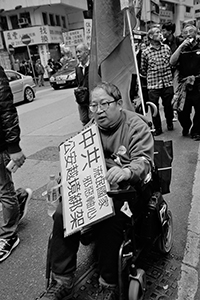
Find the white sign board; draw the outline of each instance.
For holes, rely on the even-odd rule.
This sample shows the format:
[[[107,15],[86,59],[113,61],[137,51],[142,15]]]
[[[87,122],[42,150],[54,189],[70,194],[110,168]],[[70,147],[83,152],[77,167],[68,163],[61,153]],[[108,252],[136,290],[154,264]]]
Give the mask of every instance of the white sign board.
[[[106,169],[104,157],[100,139],[97,124],[93,124],[83,130],[78,134],[60,145],[60,158],[61,166],[62,188],[63,221],[64,225],[64,235],[67,236],[76,232],[114,214],[112,199],[108,197],[107,192],[110,188],[108,183],[105,178]]]
[[[45,25],[46,26],[37,26],[6,31],[3,32],[7,49],[9,44],[13,46],[14,47],[18,47],[25,46],[22,41],[22,36],[26,34],[27,35],[28,33],[29,37],[30,35],[31,41],[29,45],[54,43],[57,44],[62,43],[63,41],[62,35],[62,31],[61,27],[56,26],[56,27],[49,26]]]
[[[84,38],[83,29],[79,29],[81,30],[74,30],[66,32],[63,33],[63,36],[64,44],[69,47],[74,46],[76,46],[81,43],[84,43]]]

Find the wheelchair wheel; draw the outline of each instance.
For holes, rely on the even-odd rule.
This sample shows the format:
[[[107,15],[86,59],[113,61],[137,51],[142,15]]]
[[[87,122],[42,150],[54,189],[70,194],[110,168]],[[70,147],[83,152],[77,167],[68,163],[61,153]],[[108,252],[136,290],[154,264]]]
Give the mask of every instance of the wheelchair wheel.
[[[144,294],[146,289],[146,275],[144,270],[140,269],[137,270],[137,271],[139,275],[139,278],[132,278],[129,285],[128,298],[128,300],[142,300],[144,298]]]
[[[170,210],[168,210],[167,215],[168,215],[168,219],[163,225],[164,229],[160,237],[159,238],[157,243],[159,251],[164,254],[165,254],[169,253],[172,247],[173,239],[173,223],[172,214]]]

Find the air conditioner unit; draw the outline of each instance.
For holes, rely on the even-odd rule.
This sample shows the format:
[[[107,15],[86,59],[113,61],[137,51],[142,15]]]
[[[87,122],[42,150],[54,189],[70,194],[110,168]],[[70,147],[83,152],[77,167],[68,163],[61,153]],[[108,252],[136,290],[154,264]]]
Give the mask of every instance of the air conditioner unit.
[[[28,25],[28,20],[25,18],[19,18],[18,20],[18,24],[19,26]]]

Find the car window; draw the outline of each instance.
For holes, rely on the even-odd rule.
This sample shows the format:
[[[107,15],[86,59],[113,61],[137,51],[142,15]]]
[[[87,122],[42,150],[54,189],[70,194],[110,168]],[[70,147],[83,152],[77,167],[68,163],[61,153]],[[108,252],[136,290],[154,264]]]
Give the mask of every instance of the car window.
[[[13,81],[21,79],[21,76],[18,74],[14,72],[6,71],[6,75],[7,75],[9,81]]]

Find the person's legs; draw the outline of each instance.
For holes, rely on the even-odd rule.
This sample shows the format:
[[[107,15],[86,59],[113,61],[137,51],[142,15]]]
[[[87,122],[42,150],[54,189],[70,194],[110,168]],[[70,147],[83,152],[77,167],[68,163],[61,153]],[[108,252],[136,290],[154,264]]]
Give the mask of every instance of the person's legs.
[[[84,127],[90,120],[90,116],[89,107],[88,105],[79,105],[78,103],[78,107],[80,119],[80,120],[82,123]]]
[[[172,101],[174,93],[173,88],[173,86],[169,87],[167,87],[163,88],[161,93],[162,103],[164,108],[164,112],[167,124],[168,130],[172,130],[173,128],[173,112]]]
[[[8,154],[6,151],[0,153],[0,197],[2,205],[3,215],[3,223],[0,229],[0,262],[6,259],[10,255],[12,251],[19,243],[19,238],[17,235],[17,228],[19,220],[20,212],[18,201],[11,175],[11,173],[6,169],[6,165],[7,165],[10,159]]]
[[[53,217],[54,221],[53,228],[52,237],[49,244],[50,249],[49,250],[50,255],[49,257],[50,261],[50,265],[52,273],[52,281],[45,294],[40,298],[44,300],[49,299],[54,300],[67,299],[71,299],[73,289],[74,279],[74,272],[76,269],[77,257],[78,247],[79,249],[80,234],[79,232],[69,236],[65,238],[64,235],[63,222],[62,209],[62,205],[60,202]]]
[[[199,91],[197,86],[194,88],[193,95],[191,98],[191,103],[193,104],[194,110],[193,124],[190,133],[191,133],[191,137],[195,139],[200,140],[200,91]],[[200,89],[200,86],[199,87]]]
[[[182,111],[178,111],[178,119],[183,129],[182,132],[183,136],[186,136],[189,132],[190,128],[192,124],[192,122],[190,116],[192,109],[192,104],[191,99],[190,99],[187,94],[184,106]]]
[[[118,264],[119,250],[124,238],[123,232],[125,228],[126,223],[130,222],[130,219],[123,213],[120,210],[124,202],[115,199],[114,202],[115,212],[115,216],[109,218],[99,223],[94,226],[96,241],[97,250],[98,258],[98,266],[100,275],[99,282],[100,285],[96,295],[95,300],[103,299],[107,299],[112,300],[116,299],[118,282]]]
[[[149,90],[148,93],[149,101],[150,101],[156,105],[157,109],[157,111],[158,111],[156,116],[154,117],[152,117],[153,122],[156,132],[155,134],[161,134],[162,132],[162,127],[160,115],[159,108],[159,100],[161,89],[151,89],[153,90]]]
[[[14,183],[13,183],[11,174],[6,168],[6,166],[10,160],[9,154],[5,151],[0,153],[0,197],[2,205],[3,213],[3,223],[1,227],[0,228],[0,238],[5,239],[9,239],[15,236],[16,235],[19,218],[19,205],[16,193],[14,187]]]
[[[42,79],[42,75],[40,73],[38,76],[38,86],[40,87],[42,83],[41,81]]]

